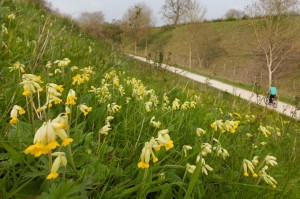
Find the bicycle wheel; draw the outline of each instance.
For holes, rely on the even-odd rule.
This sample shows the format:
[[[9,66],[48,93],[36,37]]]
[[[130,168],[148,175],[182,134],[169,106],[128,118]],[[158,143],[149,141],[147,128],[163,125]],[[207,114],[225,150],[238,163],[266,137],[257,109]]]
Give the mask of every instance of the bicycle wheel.
[[[273,99],[273,104],[272,102],[273,108],[277,108],[278,103],[276,99]]]
[[[267,106],[269,103],[269,98],[268,97],[264,97],[264,101]]]

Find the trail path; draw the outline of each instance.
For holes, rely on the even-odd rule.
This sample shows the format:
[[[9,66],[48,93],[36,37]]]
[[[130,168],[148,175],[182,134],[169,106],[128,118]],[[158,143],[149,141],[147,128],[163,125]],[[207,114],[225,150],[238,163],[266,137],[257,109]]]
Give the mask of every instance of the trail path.
[[[221,82],[216,80],[210,79],[206,77],[193,73],[184,70],[171,66],[164,64],[159,64],[160,67],[177,74],[188,78],[198,82],[208,84],[213,87],[223,91],[227,92],[244,99],[268,108],[269,109],[275,110],[278,112],[293,118],[300,120],[300,110],[297,110],[295,106],[279,101],[278,100],[278,104],[277,108],[274,108],[270,106],[271,105],[266,106],[262,99],[259,103],[258,100],[258,96],[253,92],[243,89],[227,84]],[[153,61],[142,57],[129,54],[127,54],[131,57],[138,60],[152,64],[157,64]],[[259,98],[263,98],[264,96],[259,95]]]

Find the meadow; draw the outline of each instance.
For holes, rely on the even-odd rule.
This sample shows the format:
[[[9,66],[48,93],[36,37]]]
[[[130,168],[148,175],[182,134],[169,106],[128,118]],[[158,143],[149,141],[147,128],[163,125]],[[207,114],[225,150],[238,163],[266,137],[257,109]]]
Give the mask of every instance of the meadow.
[[[0,144],[0,198],[133,198],[296,198],[299,194],[299,122],[209,87],[175,75],[154,66],[143,64],[133,60],[123,54],[122,49],[116,48],[81,31],[77,24],[67,19],[50,13],[37,3],[0,0],[0,67],[0,116],[1,129]]]

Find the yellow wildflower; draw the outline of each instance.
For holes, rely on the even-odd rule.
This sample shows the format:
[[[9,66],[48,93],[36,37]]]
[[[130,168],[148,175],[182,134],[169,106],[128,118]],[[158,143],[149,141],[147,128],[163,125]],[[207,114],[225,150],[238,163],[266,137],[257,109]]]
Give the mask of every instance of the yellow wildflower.
[[[75,105],[76,104],[75,100],[77,99],[75,91],[72,89],[70,89],[68,94],[66,103],[64,104],[69,105]]]
[[[53,163],[52,167],[51,168],[51,172],[47,177],[47,179],[54,179],[58,177],[58,172],[57,172],[59,168],[61,165],[65,167],[66,167],[67,163],[67,158],[66,160],[65,153],[63,152],[58,152],[50,154],[53,156],[57,156]]]
[[[90,112],[92,111],[92,107],[89,107],[84,104],[80,104],[79,107],[80,111],[84,113],[84,117],[85,116]]]

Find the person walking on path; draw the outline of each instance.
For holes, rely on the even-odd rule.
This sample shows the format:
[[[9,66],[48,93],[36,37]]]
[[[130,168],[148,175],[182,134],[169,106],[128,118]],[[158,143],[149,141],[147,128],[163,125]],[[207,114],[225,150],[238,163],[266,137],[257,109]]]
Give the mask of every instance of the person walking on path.
[[[273,99],[275,98],[277,94],[277,90],[275,86],[272,84],[271,83],[271,87],[269,89],[269,96],[270,94],[269,99],[269,103],[273,103]]]

